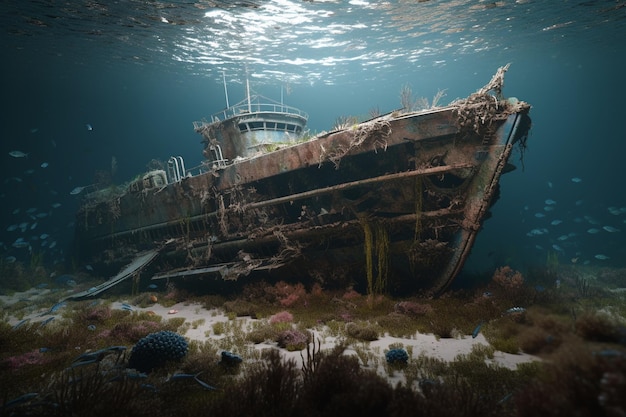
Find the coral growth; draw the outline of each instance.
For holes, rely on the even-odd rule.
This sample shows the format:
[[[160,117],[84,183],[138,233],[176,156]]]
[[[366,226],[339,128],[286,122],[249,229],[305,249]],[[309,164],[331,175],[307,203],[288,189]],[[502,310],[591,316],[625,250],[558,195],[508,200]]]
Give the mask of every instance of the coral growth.
[[[409,357],[407,351],[401,348],[393,349],[386,352],[385,357],[388,364],[407,364]]]
[[[512,269],[512,268],[508,266],[504,266],[496,269],[492,278],[493,282],[503,289],[508,290],[517,290],[521,288],[524,284],[524,279],[521,273]]]
[[[269,322],[270,324],[283,323],[289,323],[293,322],[294,318],[292,314],[290,312],[286,311],[282,311],[275,314],[269,318]]]
[[[128,366],[141,372],[149,372],[156,368],[162,366],[169,361],[176,361],[181,359],[187,354],[188,348],[187,342],[182,336],[170,331],[160,331],[162,332],[153,333],[142,339],[133,347],[129,361]]]
[[[394,309],[397,313],[404,314],[412,316],[422,316],[433,312],[432,306],[428,304],[422,304],[410,301],[402,301],[395,304]]]
[[[586,312],[575,320],[575,329],[577,334],[584,339],[599,342],[604,342],[619,343],[622,336],[620,332],[620,328],[618,323],[610,318],[607,314],[596,312]]]
[[[305,333],[295,329],[290,329],[282,332],[277,336],[277,340],[278,346],[286,349],[290,351],[303,350],[309,343],[311,338],[308,332]]]
[[[38,350],[34,350],[20,355],[12,356],[7,358],[3,361],[2,366],[7,368],[13,371],[28,365],[41,365],[44,361],[44,357],[42,353]]]

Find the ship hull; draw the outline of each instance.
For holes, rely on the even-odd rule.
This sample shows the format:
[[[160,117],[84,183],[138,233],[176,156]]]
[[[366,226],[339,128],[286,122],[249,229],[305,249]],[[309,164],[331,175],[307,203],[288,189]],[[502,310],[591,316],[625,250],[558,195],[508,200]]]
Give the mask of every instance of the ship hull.
[[[160,253],[155,278],[212,276],[226,280],[262,274],[279,278],[311,278],[326,286],[356,285],[372,293],[424,291],[435,294],[445,290],[458,274],[497,195],[499,179],[507,164],[515,143],[524,144],[530,124],[528,104],[494,99],[495,105],[483,103],[474,108],[468,103],[416,113],[390,114],[341,130],[325,134],[308,141],[249,158],[162,186],[127,192],[113,200],[83,205],[77,215],[76,238],[82,259],[105,264],[126,259],[142,249],[157,248]]]

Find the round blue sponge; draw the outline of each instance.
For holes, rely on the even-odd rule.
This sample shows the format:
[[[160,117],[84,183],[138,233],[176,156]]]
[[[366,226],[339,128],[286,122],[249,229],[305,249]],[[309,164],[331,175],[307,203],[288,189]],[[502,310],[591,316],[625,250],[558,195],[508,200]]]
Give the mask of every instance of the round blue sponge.
[[[386,359],[389,364],[405,364],[408,362],[409,356],[408,358],[408,353],[403,349],[390,349],[386,354]]]
[[[135,369],[140,372],[149,372],[163,365],[169,361],[174,361],[182,359],[188,353],[188,343],[183,337],[176,333],[169,331],[161,331],[156,333],[152,333],[143,338],[133,347],[129,361],[128,367]]]

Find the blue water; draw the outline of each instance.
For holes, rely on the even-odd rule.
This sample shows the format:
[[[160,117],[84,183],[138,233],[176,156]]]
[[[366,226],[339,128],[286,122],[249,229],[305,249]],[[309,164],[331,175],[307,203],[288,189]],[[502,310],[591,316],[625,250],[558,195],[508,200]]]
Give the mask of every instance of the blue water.
[[[626,53],[626,1],[503,1],[345,2],[288,0],[224,2],[156,2],[135,1],[103,2],[68,0],[56,1],[4,2],[0,5],[3,109],[1,113],[0,256],[28,262],[32,253],[43,254],[46,263],[67,263],[73,234],[72,220],[80,198],[69,191],[95,182],[97,176],[111,175],[113,157],[117,165],[112,182],[122,183],[145,171],[150,159],[166,160],[173,155],[182,155],[189,167],[202,161],[200,140],[191,123],[226,107],[222,78],[225,73],[231,105],[244,97],[246,75],[253,91],[279,100],[282,89],[286,103],[308,111],[311,132],[329,130],[338,116],[356,115],[365,118],[373,107],[387,112],[400,107],[400,87],[409,83],[415,95],[430,98],[445,88],[444,104],[473,92],[484,85],[499,66],[512,62],[503,93],[530,102],[533,127],[522,162],[518,153],[512,159],[519,169],[502,177],[501,196],[479,237],[466,270],[487,271],[506,263],[519,268],[545,263],[549,251],[558,254],[560,262],[595,265],[626,266],[626,194],[621,173],[625,152],[624,100],[626,89],[622,67]],[[17,159],[8,153],[17,149],[29,156]],[[609,233],[603,226],[619,229]]]

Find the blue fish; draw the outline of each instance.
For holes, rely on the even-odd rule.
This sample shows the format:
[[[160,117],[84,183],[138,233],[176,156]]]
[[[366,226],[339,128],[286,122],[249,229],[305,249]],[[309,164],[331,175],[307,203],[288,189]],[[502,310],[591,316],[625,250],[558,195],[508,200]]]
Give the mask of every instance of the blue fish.
[[[157,289],[159,287],[155,284],[151,284],[146,288],[153,290],[153,289]]]
[[[40,317],[43,316],[57,312],[60,308],[64,307],[67,304],[64,302],[59,302],[53,306],[47,311],[41,314]]]
[[[44,327],[45,326],[53,320],[56,318],[53,316],[51,317],[49,317],[41,322],[40,325],[40,327]]]
[[[481,328],[483,324],[483,322],[480,322],[473,331],[472,334],[472,338],[476,338],[481,330]]]
[[[168,381],[172,381],[186,379],[192,379],[205,389],[208,390],[217,390],[217,388],[212,386],[201,380],[198,377],[202,372],[199,373],[194,375],[195,374],[189,374],[181,373],[172,375],[168,380]]]
[[[26,402],[36,397],[40,394],[32,392],[34,393],[28,393],[9,401],[4,404],[1,408],[3,410]]]
[[[27,157],[28,155],[28,154],[18,150],[14,150],[9,152],[9,155],[15,158],[20,158]]]
[[[28,318],[22,320],[13,326],[13,330],[19,329],[21,327],[25,324],[29,322],[31,320]]]

